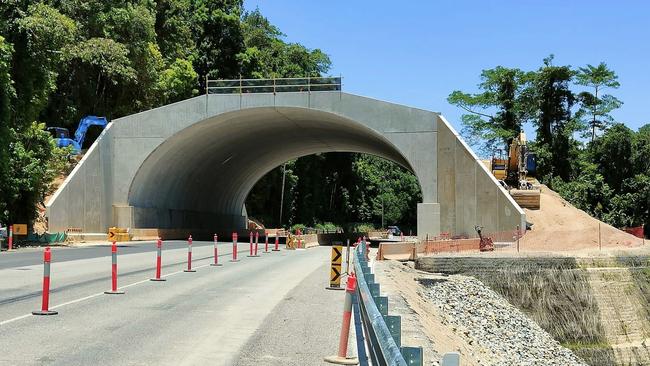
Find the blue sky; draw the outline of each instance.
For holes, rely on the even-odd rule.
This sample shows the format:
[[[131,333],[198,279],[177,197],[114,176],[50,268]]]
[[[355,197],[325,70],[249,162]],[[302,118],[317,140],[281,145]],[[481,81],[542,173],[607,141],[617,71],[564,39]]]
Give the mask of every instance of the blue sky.
[[[556,56],[553,64],[579,66],[604,62],[618,74],[621,88],[608,91],[625,103],[613,116],[635,130],[650,120],[650,1],[565,1],[504,1],[436,1],[332,0],[326,1],[298,0],[245,0],[245,7],[250,10],[256,7],[287,35],[286,41],[302,43],[310,48],[320,48],[329,55],[333,64],[331,75],[343,74],[345,91],[443,113],[458,130],[461,111],[446,102],[446,98],[452,90],[476,91],[481,70],[499,65],[530,70],[537,69],[542,63],[542,59],[552,53]]]

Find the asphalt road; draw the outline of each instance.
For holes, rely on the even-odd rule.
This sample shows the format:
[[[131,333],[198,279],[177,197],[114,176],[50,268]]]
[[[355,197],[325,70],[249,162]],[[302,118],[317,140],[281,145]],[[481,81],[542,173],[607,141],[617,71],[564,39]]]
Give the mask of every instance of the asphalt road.
[[[76,260],[95,258],[110,255],[110,248],[105,245],[92,245],[80,247],[59,247],[55,246],[51,248],[58,263]],[[0,252],[0,269],[2,269],[41,264],[43,259],[42,248],[24,248],[14,252]],[[156,250],[155,241],[142,241],[144,242],[122,243],[118,243],[120,254],[131,254],[149,252],[153,252]],[[187,241],[164,241],[163,245],[165,249],[178,249],[187,247]],[[193,247],[212,246],[213,242],[193,242]],[[247,244],[239,243],[240,247]]]
[[[107,247],[53,250],[51,309],[59,311],[58,315],[47,317],[32,316],[29,312],[40,309],[40,290],[42,278],[41,251],[30,252],[0,253],[0,263],[13,262],[0,268],[0,365],[228,365],[249,364],[238,360],[249,353],[260,337],[286,340],[289,348],[293,338],[305,351],[281,356],[296,361],[289,364],[321,364],[322,356],[335,353],[344,291],[333,293],[325,290],[328,273],[329,248],[261,253],[259,258],[248,258],[248,243],[239,243],[240,262],[230,263],[232,243],[219,243],[221,267],[212,267],[212,242],[195,242],[193,252],[195,273],[185,273],[187,251],[185,242],[166,242],[163,258],[165,282],[152,282],[147,280],[154,275],[155,247],[154,243],[135,244],[120,248],[118,263],[120,275],[119,284],[126,295],[104,295],[110,284],[110,258]],[[300,313],[299,321],[289,321],[287,328],[277,327],[277,315],[288,317],[292,313]],[[295,293],[308,294],[309,304],[286,301]],[[321,332],[322,336],[309,340],[310,332]],[[35,254],[38,264],[32,264]],[[257,364],[267,364],[262,358]]]

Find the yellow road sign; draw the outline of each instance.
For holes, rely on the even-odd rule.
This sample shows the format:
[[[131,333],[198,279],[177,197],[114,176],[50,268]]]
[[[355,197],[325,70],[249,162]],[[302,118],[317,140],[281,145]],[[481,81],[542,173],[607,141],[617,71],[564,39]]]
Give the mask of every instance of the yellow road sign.
[[[27,225],[25,224],[13,224],[13,235],[27,235]]]
[[[108,232],[108,241],[116,241],[117,237],[117,228],[111,227]]]
[[[342,246],[332,246],[331,259],[330,284],[330,286],[335,288],[340,287],[341,277],[342,248]]]

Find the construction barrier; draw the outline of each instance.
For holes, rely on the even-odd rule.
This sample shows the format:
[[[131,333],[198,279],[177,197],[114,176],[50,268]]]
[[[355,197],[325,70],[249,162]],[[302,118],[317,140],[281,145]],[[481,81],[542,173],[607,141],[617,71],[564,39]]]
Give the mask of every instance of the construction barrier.
[[[115,240],[111,246],[111,254],[112,264],[111,269],[112,267],[111,274],[111,290],[103,292],[106,294],[124,294],[124,291],[118,291],[117,286],[117,246]]]
[[[166,281],[166,279],[161,278],[161,263],[162,245],[162,241],[159,237],[156,244],[157,248],[156,267],[155,278],[149,279],[152,281],[157,281],[159,282]]]
[[[333,245],[331,252],[331,267],[329,281],[329,287],[326,289],[335,290],[340,290],[344,289],[340,287],[341,275],[342,249],[342,245]]]
[[[33,315],[55,315],[59,313],[56,311],[49,310],[49,303],[50,281],[50,273],[51,251],[49,246],[45,248],[43,261],[44,263],[44,270],[42,292],[42,303],[41,310],[32,312]]]

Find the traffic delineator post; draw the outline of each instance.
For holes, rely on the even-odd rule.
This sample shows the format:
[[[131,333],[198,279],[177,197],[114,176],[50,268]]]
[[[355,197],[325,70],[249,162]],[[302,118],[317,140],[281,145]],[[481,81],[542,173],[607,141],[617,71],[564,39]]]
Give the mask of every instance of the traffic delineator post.
[[[277,233],[276,233],[274,246],[275,246],[273,250],[271,251],[280,251],[279,246],[279,237]]]
[[[156,270],[155,277],[150,279],[151,281],[155,281],[162,282],[167,280],[163,278],[161,278],[161,261],[162,243],[162,239],[159,237],[156,244],[157,248],[156,266]]]
[[[253,239],[254,236],[252,232],[250,232],[249,235],[249,253],[248,257],[259,257],[259,255],[257,255],[257,244],[259,233],[256,233],[256,237],[255,242],[254,244]]]
[[[12,251],[13,249],[13,225],[9,225],[8,242],[8,251]]]
[[[269,246],[268,239],[268,235],[265,234],[265,249],[264,253],[268,253],[269,252],[268,247]]]
[[[32,312],[33,315],[55,315],[59,313],[56,311],[49,310],[49,303],[50,281],[50,274],[51,254],[51,250],[49,246],[45,248],[43,260],[44,264],[44,272],[42,290],[42,303],[41,310]]]
[[[182,272],[196,272],[196,270],[193,270],[192,267],[192,242],[193,240],[191,235],[189,235],[188,240],[188,246],[187,265],[187,269],[186,269]]]
[[[352,308],[352,298],[356,289],[356,277],[354,273],[351,273],[347,279],[346,289],[344,304],[342,324],[338,349],[338,354],[335,356],[329,356],[324,358],[324,361],[330,363],[346,365],[354,365],[358,364],[358,359],[355,357],[347,357],[347,348],[349,340],[349,336]]]
[[[213,237],[214,241],[214,263],[210,264],[212,266],[222,266],[222,264],[218,263],[218,250],[217,246],[218,242],[218,235],[215,233]]]
[[[115,241],[113,241],[111,247],[111,256],[112,264],[111,269],[112,267],[111,274],[111,290],[103,292],[106,294],[124,294],[124,291],[118,291],[117,286],[117,246]]]
[[[238,234],[235,232],[233,232],[232,235],[233,248],[232,249],[232,259],[229,261],[233,262],[237,262],[239,261],[237,258],[237,254],[238,244],[237,246],[238,240]]]

